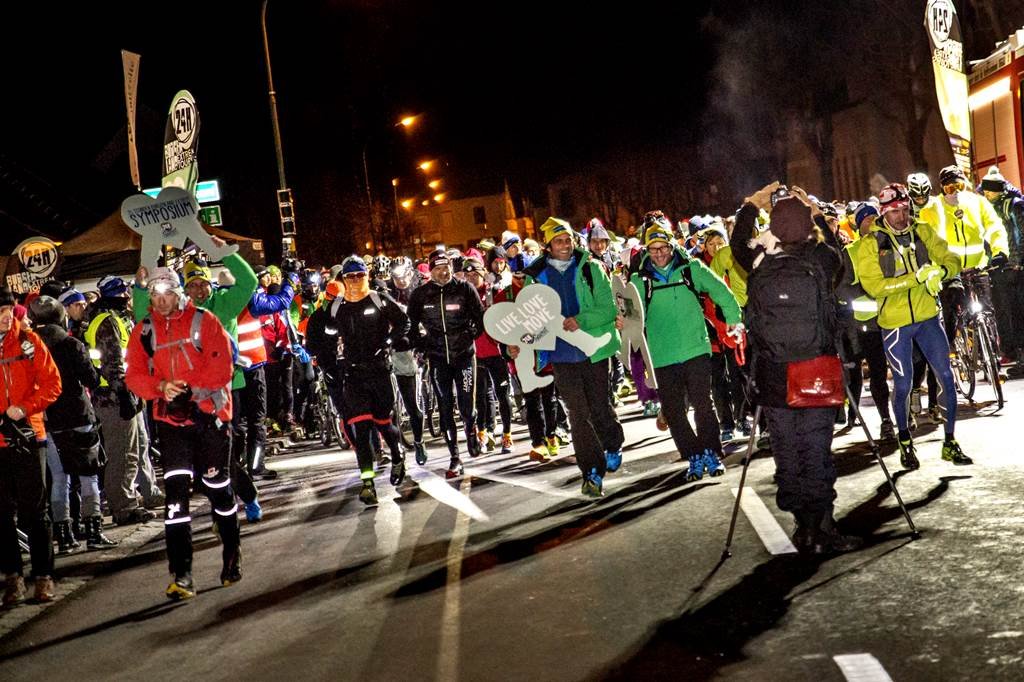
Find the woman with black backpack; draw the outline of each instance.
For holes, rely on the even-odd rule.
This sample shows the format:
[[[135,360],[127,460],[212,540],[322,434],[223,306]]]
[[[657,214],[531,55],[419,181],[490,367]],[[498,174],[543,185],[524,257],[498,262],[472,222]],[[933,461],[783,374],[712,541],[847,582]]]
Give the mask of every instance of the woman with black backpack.
[[[798,187],[788,191],[776,181],[748,197],[737,215],[732,244],[735,260],[749,273],[747,314],[753,349],[753,396],[766,415],[776,467],[777,507],[793,514],[797,523],[792,542],[802,553],[821,554],[857,549],[861,540],[838,533],[833,516],[836,474],[831,451],[836,406],[842,406],[845,396],[841,365],[837,353],[834,292],[841,266],[840,245],[819,211]],[[758,235],[754,227],[761,209],[770,210],[770,230]]]

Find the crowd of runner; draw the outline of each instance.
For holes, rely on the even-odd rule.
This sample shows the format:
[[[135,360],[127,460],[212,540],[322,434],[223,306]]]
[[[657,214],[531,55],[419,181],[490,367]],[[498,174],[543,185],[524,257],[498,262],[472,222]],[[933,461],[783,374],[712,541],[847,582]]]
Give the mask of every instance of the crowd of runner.
[[[832,515],[835,475],[830,452],[833,430],[857,421],[865,368],[883,439],[896,440],[904,469],[920,466],[913,436],[918,418],[943,424],[942,459],[959,466],[973,463],[955,439],[957,402],[949,343],[964,299],[961,272],[989,269],[992,285],[982,297],[995,310],[1002,356],[1015,359],[1024,344],[1018,272],[1024,233],[1024,198],[993,168],[975,190],[956,166],[941,170],[934,194],[928,177],[918,172],[862,201],[826,202],[776,182],[751,195],[734,216],[697,216],[674,223],[659,210],[619,237],[597,217],[577,228],[562,219],[548,218],[534,241],[509,231],[464,250],[440,247],[423,260],[401,255],[353,255],[332,266],[310,267],[294,258],[257,270],[237,254],[225,258],[217,275],[198,257],[174,268],[139,269],[132,280],[110,275],[87,292],[54,280],[25,297],[0,288],[0,461],[0,569],[6,577],[5,607],[27,598],[18,528],[29,550],[35,600],[53,600],[54,555],[114,546],[104,532],[104,511],[117,526],[146,523],[162,512],[172,581],[166,595],[175,600],[194,596],[190,501],[193,489],[207,495],[223,550],[223,585],[242,579],[237,498],[252,524],[262,519],[258,482],[278,476],[265,462],[272,438],[333,428],[316,402],[319,385],[331,398],[342,447],[353,447],[362,479],[359,500],[377,504],[377,474],[389,465],[389,485],[402,486],[407,474],[406,449],[420,466],[427,464],[423,388],[432,392],[448,457],[446,476],[463,476],[466,460],[499,451],[544,464],[571,441],[585,496],[602,497],[606,479],[622,465],[624,436],[615,408],[632,392],[659,429],[669,431],[690,481],[725,473],[723,445],[757,431],[776,459],[779,507],[796,517],[798,549],[818,553],[853,549],[857,542],[837,532]],[[497,342],[484,328],[484,312],[538,282],[558,293],[564,330],[608,340],[591,354],[559,336],[553,350],[535,351]],[[841,356],[853,401],[830,409],[797,410],[787,396],[787,373],[797,355],[778,347],[804,338],[811,351]],[[614,279],[634,285],[642,303],[647,350],[620,354],[620,332],[637,319],[615,295]],[[810,304],[764,293],[786,286],[786,254],[809,266],[821,296]],[[534,353],[534,372],[553,381],[524,393],[514,361],[521,352]],[[515,442],[511,433],[517,417],[528,425],[529,442]],[[786,323],[790,339],[775,341],[769,317]],[[928,408],[915,409],[927,382]],[[761,424],[751,423],[758,404],[765,408]]]

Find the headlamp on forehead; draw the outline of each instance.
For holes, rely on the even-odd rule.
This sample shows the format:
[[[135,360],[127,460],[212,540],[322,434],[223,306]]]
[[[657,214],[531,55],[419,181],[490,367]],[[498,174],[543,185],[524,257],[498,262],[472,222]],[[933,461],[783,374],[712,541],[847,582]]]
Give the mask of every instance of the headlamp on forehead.
[[[151,285],[150,289],[151,293],[156,294],[160,294],[175,293],[176,288],[169,284],[164,282],[158,282]]]

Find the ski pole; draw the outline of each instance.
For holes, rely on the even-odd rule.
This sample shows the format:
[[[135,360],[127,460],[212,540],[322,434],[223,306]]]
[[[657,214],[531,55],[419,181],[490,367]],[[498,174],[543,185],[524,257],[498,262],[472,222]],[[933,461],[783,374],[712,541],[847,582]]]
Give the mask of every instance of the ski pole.
[[[759,404],[755,410],[753,423],[745,457],[738,490],[731,517],[730,525],[722,557],[723,560],[731,556],[731,545],[734,533],[743,490],[748,469],[753,453],[762,408]]]

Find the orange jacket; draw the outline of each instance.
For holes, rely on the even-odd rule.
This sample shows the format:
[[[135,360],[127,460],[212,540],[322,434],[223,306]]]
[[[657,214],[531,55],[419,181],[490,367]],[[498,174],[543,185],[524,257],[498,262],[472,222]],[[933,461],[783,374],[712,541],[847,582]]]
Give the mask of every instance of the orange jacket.
[[[0,413],[4,413],[12,405],[20,407],[26,414],[38,440],[46,439],[43,416],[45,409],[59,398],[62,388],[59,371],[47,347],[36,333],[26,329],[18,319],[14,319],[11,328],[0,345],[0,383],[2,387],[0,394]],[[0,435],[0,447],[6,447],[6,443]]]
[[[234,369],[233,355],[230,337],[216,316],[187,302],[185,308],[165,318],[156,313],[151,306],[149,311],[152,359],[143,345],[142,335],[147,326],[145,322],[135,325],[127,349],[126,386],[134,393],[144,399],[154,401],[154,418],[173,424],[180,423],[166,417],[166,402],[158,387],[162,381],[182,380],[192,389],[195,401],[201,411],[215,415],[224,423],[231,422],[232,410],[230,385]],[[190,339],[194,315],[201,315],[199,327],[199,351]]]

